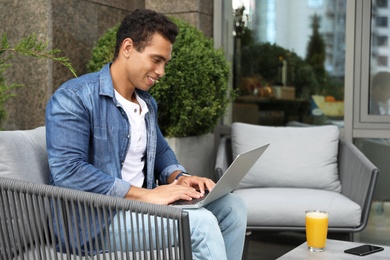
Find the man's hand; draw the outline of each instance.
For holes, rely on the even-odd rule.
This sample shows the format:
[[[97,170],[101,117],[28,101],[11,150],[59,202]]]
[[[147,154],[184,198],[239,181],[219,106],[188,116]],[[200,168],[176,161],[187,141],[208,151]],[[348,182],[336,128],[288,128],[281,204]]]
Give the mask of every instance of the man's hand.
[[[212,180],[207,178],[195,176],[180,176],[178,180],[178,185],[189,186],[187,187],[192,187],[199,191],[202,195],[203,196],[206,190],[210,191],[214,188],[215,184]]]
[[[175,201],[180,199],[187,200],[192,200],[192,198],[199,198],[204,195],[200,192],[199,192],[193,187],[186,184],[184,185],[178,185],[179,181],[184,183],[184,180],[178,180],[180,181],[175,180],[173,183],[166,185],[161,185],[153,189],[148,189],[140,188],[135,186],[131,186],[130,190],[125,197],[127,199],[135,200],[157,204],[167,205]]]
[[[168,183],[172,183],[177,179],[179,185],[181,185],[195,188],[198,192],[199,191],[203,196],[206,190],[210,191],[214,188],[215,184],[211,179],[206,178],[197,176],[193,176],[185,174],[184,175],[177,178],[182,171],[179,170],[174,172],[169,176],[168,180]]]

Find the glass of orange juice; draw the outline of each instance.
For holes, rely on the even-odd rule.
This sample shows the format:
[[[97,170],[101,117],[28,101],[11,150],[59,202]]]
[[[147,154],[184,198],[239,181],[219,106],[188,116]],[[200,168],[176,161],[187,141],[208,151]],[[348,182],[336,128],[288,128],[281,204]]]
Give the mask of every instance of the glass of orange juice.
[[[320,210],[307,210],[306,213],[306,236],[308,248],[310,251],[315,252],[324,251],[325,246],[326,242],[328,227],[328,212]]]

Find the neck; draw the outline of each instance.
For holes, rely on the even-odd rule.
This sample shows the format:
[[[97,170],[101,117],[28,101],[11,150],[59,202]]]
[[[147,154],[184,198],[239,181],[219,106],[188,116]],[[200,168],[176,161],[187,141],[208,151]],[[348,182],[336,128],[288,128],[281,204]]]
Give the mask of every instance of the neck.
[[[115,90],[123,97],[128,100],[132,102],[136,102],[135,91],[134,87],[131,86],[126,79],[125,74],[125,73],[121,71],[121,67],[117,62],[113,62],[110,68],[110,71],[113,84]]]

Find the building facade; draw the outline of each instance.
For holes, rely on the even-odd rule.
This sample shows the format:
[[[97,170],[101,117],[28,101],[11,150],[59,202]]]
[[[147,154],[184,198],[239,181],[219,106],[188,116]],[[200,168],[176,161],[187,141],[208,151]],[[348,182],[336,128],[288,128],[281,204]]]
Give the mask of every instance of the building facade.
[[[129,11],[139,8],[147,8],[183,19],[200,29],[209,37],[213,37],[213,1],[205,0],[176,0],[172,1],[156,0],[97,0],[93,1],[83,0],[28,0],[24,1],[4,0],[0,2],[0,14],[1,34],[5,33],[9,39],[10,45],[16,44],[22,38],[35,34],[39,41],[48,43],[48,49],[58,49],[63,52],[58,55],[68,57],[78,75],[86,74],[87,70],[86,66],[90,58],[93,46],[102,34],[109,28],[120,22]],[[1,128],[10,130],[21,129],[31,129],[45,124],[44,120],[45,108],[48,99],[59,85],[74,76],[66,68],[58,63],[48,60],[39,60],[16,55],[11,61],[13,66],[6,71],[5,76],[7,84],[16,83],[25,85],[15,91],[15,96],[9,99],[6,104],[7,118]]]

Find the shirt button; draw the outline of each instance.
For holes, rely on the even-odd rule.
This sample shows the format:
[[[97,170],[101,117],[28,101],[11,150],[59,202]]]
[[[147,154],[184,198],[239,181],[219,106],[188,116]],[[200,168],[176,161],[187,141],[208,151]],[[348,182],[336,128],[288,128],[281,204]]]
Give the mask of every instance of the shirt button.
[[[137,111],[137,109],[134,109],[134,113],[138,112]]]
[[[130,135],[127,135],[127,138],[130,139]]]

